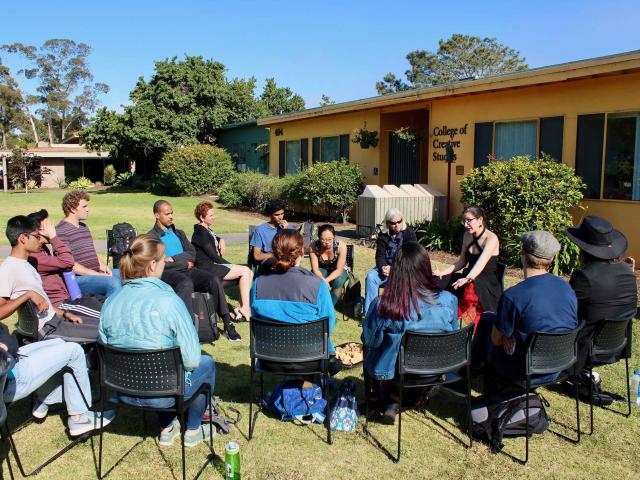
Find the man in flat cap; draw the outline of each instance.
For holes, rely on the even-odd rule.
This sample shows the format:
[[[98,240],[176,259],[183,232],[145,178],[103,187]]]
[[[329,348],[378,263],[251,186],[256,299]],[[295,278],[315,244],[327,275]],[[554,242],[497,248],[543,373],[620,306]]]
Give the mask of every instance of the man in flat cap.
[[[539,230],[525,233],[520,238],[522,244],[521,259],[525,280],[505,291],[500,299],[496,314],[486,312],[480,320],[473,345],[473,360],[477,367],[485,359],[485,368],[498,375],[513,380],[525,379],[525,352],[524,345],[529,335],[535,332],[560,332],[574,329],[577,325],[577,302],[575,293],[567,282],[549,272],[554,258],[560,249],[559,241],[549,232]],[[533,384],[558,378],[560,371],[537,379]]]

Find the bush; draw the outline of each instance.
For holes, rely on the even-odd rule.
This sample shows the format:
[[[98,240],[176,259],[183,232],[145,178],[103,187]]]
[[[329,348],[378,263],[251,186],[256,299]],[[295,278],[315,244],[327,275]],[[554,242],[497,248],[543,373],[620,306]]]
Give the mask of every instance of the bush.
[[[165,153],[159,165],[159,183],[165,186],[169,191],[163,192],[168,194],[189,195],[197,195],[211,193],[218,193],[220,189],[234,174],[234,166],[228,153],[222,148],[201,144],[178,147],[171,151]]]
[[[65,177],[59,178],[61,177],[56,177],[55,181],[59,189],[65,189],[68,187],[68,183],[66,178]]]
[[[234,207],[244,206],[257,210],[262,211],[270,199],[282,197],[283,186],[287,177],[281,179],[277,177],[266,175],[257,172],[249,171],[247,172],[237,173],[233,174],[219,191],[219,198],[220,202],[229,206]]]
[[[486,211],[488,227],[500,237],[502,255],[510,265],[520,265],[520,247],[519,236],[526,231],[537,230],[546,230],[554,234],[563,244],[563,249],[558,256],[555,271],[559,273],[570,273],[577,265],[577,256],[574,249],[562,238],[565,228],[573,224],[569,209],[579,206],[584,186],[580,178],[576,176],[573,168],[545,157],[532,160],[526,156],[513,158],[507,161],[494,161],[483,167],[475,169],[461,180],[462,202],[466,205],[480,205]]]
[[[134,187],[140,184],[142,180],[139,176],[132,172],[125,172],[118,174],[114,182],[114,185],[120,187]]]
[[[437,250],[455,254],[459,254],[461,250],[462,240],[464,233],[464,228],[460,222],[460,216],[448,222],[438,219],[430,221],[426,220],[410,226],[416,231],[417,240],[428,250]]]
[[[117,173],[115,168],[111,163],[104,168],[104,182],[106,185],[110,185],[114,183],[116,179]]]
[[[84,177],[79,177],[79,178],[75,180],[70,182],[68,185],[69,188],[73,190],[85,190],[90,188],[93,187],[93,184],[88,178]]]

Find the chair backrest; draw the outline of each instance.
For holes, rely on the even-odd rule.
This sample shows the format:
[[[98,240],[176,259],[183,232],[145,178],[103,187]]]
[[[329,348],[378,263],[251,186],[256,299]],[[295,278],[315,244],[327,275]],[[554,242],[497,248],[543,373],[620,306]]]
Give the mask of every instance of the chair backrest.
[[[355,259],[355,246],[352,244],[347,244],[346,249],[346,265],[351,271],[351,272],[355,273],[354,269]]]
[[[496,274],[502,290],[504,292],[505,289],[504,284],[505,276],[507,268],[507,266],[505,263],[497,262],[496,265]]]
[[[467,365],[470,359],[470,344],[474,325],[469,325],[464,328],[455,332],[441,333],[429,333],[407,332],[403,336],[398,357],[399,374],[437,375],[458,370]]]
[[[616,354],[620,352],[627,346],[628,340],[628,326],[632,319],[606,319],[599,322],[592,340],[592,354]]]
[[[254,259],[252,253],[252,248],[250,244],[251,240],[252,237],[254,232],[257,227],[256,225],[249,225],[248,228],[248,248],[247,261],[247,265],[253,269],[255,274],[255,270],[258,264]]]
[[[584,320],[574,329],[569,331],[549,333],[543,332],[536,332],[529,336],[525,345],[527,350],[526,357],[526,375],[542,375],[560,372],[568,369],[576,362],[577,356],[577,338],[579,331],[584,327]]]
[[[100,381],[102,386],[117,392],[133,396],[146,397],[179,396],[184,395],[184,370],[179,347],[167,349],[147,350],[128,350],[97,343],[97,347],[100,361]]]
[[[35,341],[38,339],[38,335],[39,319],[35,305],[30,301],[28,301],[18,308],[18,323],[16,329],[16,333],[21,336]]]
[[[0,349],[0,392],[3,392],[6,384],[8,372],[14,367],[15,363],[13,356],[3,349]],[[0,403],[0,427],[4,426],[7,416],[7,411],[5,402],[2,400]]]
[[[250,358],[279,362],[299,362],[329,359],[328,342],[328,317],[305,323],[287,323],[260,317],[252,317],[250,324]]]

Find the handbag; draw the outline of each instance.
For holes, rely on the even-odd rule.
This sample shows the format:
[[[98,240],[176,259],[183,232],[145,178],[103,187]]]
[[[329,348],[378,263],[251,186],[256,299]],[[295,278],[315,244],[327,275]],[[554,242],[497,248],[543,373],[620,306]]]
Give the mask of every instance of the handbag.
[[[350,432],[355,431],[358,420],[358,411],[357,402],[355,394],[355,385],[350,379],[346,379],[341,385],[334,405],[330,414],[330,428],[335,431]]]

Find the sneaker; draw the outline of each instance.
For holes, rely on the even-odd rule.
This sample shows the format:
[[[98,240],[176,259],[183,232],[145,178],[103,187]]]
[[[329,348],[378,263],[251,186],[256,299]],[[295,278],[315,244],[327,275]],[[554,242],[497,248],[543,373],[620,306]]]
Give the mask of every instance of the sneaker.
[[[181,429],[180,424],[177,418],[175,418],[172,423],[172,427],[171,430],[165,432],[163,431],[160,432],[158,444],[163,447],[168,447],[172,446],[176,438],[180,437],[180,431]]]
[[[43,419],[47,416],[49,407],[47,404],[39,400],[36,400],[36,403],[32,411],[32,416],[37,419]]]
[[[388,425],[394,425],[396,417],[399,412],[399,408],[400,408],[398,403],[393,402],[389,404],[385,410],[382,415],[381,422]]]
[[[241,341],[241,337],[237,332],[235,328],[232,324],[228,324],[225,329],[225,333],[227,337],[230,341],[235,341],[233,342]]]
[[[185,447],[193,447],[203,442],[204,440],[208,442],[211,438],[209,425],[202,424],[194,433],[187,431],[184,436],[184,443]],[[215,437],[216,433],[217,433],[215,428],[213,428],[213,436]]]
[[[89,411],[79,416],[79,420],[73,420],[69,416],[68,421],[69,432],[71,436],[78,436],[100,428],[101,420],[101,413],[98,412]],[[109,425],[115,417],[115,410],[104,411],[103,427]]]

